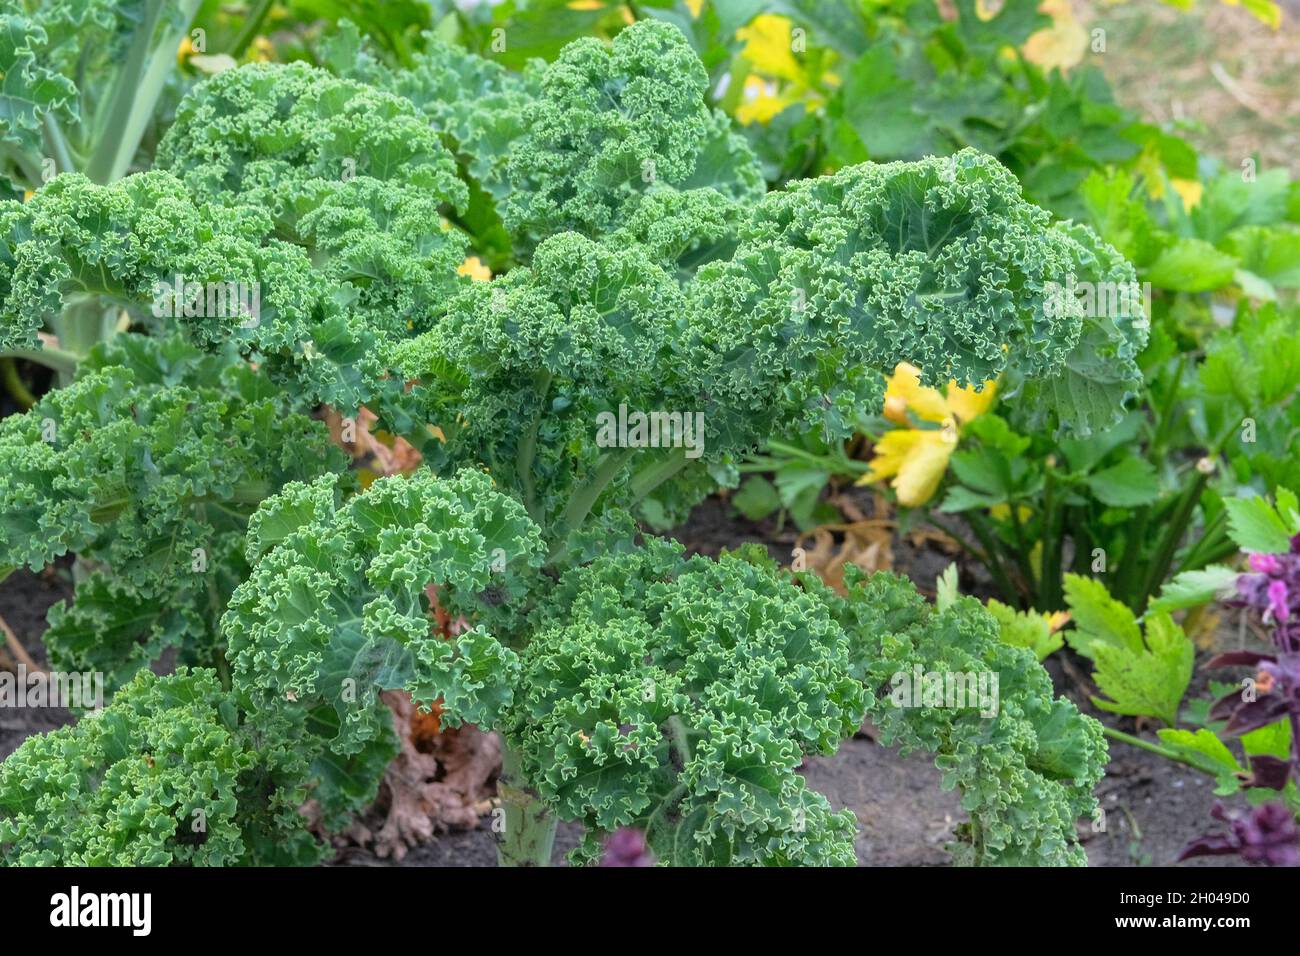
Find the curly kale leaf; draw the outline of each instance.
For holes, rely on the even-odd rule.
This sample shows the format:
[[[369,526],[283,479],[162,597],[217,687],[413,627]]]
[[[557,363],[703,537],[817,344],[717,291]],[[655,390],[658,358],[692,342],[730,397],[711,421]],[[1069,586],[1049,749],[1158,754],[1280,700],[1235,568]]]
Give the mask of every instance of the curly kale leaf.
[[[125,306],[135,323],[152,329],[179,320],[199,342],[218,348],[230,340],[308,398],[351,410],[366,402],[392,403],[400,420],[401,383],[386,381],[381,345],[426,329],[449,295],[470,280],[456,275],[465,241],[446,227],[440,213],[466,199],[454,160],[408,101],[300,64],[289,66],[254,65],[222,73],[189,93],[159,150],[159,169],[100,187],[77,173],[57,177],[25,204],[5,203],[0,216],[0,348],[32,347],[43,323],[59,332],[64,309],[87,302]],[[221,290],[238,290],[239,308],[213,295]]]
[[[25,0],[8,4],[0,22],[0,171],[17,190],[36,189],[55,172],[83,171],[97,182],[109,182],[123,176],[132,164],[174,63],[177,47],[199,5],[199,0]]]
[[[680,190],[658,187],[648,191],[624,224],[611,237],[611,244],[641,245],[667,271],[675,275],[683,285],[688,284],[701,266],[711,261],[730,258],[735,252],[741,227],[747,221],[749,210],[745,204],[711,188]]]
[[[511,485],[538,523],[550,523],[574,489],[620,458],[620,448],[605,452],[595,444],[595,423],[600,413],[617,413],[619,403],[642,409],[684,408],[689,395],[680,386],[685,371],[672,361],[673,340],[686,304],[680,288],[638,245],[615,250],[571,232],[547,239],[538,249],[530,267],[516,269],[492,283],[476,283],[450,304],[447,316],[433,331],[400,349],[394,357],[402,379],[420,378],[415,397],[427,401],[426,420],[438,422],[448,437],[437,466],[486,464]]]
[[[631,554],[604,557],[567,573],[535,619],[536,633],[525,651],[521,692],[505,726],[509,741],[521,750],[525,770],[545,801],[565,816],[586,822],[589,834],[578,856],[590,860],[598,851],[600,833],[629,824],[643,829],[657,858],[675,865],[853,864],[852,816],[832,813],[825,797],[809,790],[796,772],[806,753],[831,753],[858,727],[867,703],[864,688],[851,674],[850,644],[823,604],[773,572],[732,556],[684,559],[677,543],[653,540]]]
[[[337,32],[325,42],[325,65],[341,76],[364,82],[407,99],[458,157],[474,181],[497,201],[510,191],[505,168],[512,143],[526,132],[525,112],[529,103],[540,94],[540,73],[546,64],[535,60],[522,72],[515,72],[430,33],[424,36],[425,47],[413,56],[408,67],[391,70],[370,53],[354,24],[340,20]]]
[[[457,177],[454,160],[417,112],[401,98],[358,82],[339,78],[303,63],[286,64],[250,64],[216,75],[190,92],[178,106],[174,122],[158,148],[158,166],[174,172],[196,196],[213,197],[225,206],[252,205],[268,209],[281,230],[292,235],[296,221],[294,203],[306,189],[327,185],[340,187],[354,178],[366,178],[422,190],[453,206],[463,202],[466,189]]]
[[[307,767],[293,737],[279,737],[277,726],[241,727],[234,702],[212,671],[181,668],[166,678],[143,670],[104,711],[51,733],[30,737],[0,765],[0,863],[24,866],[304,865],[319,861],[322,848],[306,829],[306,819],[297,811],[306,796]]]
[[[157,283],[168,284],[189,251],[201,241],[203,219],[179,182],[162,173],[145,173],[106,187],[96,185],[78,172],[58,176],[25,203],[0,202],[0,348],[32,347],[37,344],[36,332],[74,298],[99,297],[107,301],[153,303]]]
[[[500,643],[483,625],[518,604],[542,555],[539,534],[517,503],[497,492],[487,474],[469,470],[447,481],[422,471],[412,476],[382,479],[338,506],[334,479],[326,477],[311,484],[292,483],[260,508],[250,526],[249,558],[256,563],[250,577],[236,589],[222,623],[237,684],[257,696],[253,704],[271,708],[288,699],[310,707],[326,703],[337,712],[338,730],[330,745],[338,754],[354,754],[381,732],[389,711],[377,703],[380,690],[404,688],[422,705],[441,699],[441,720],[454,726],[464,720],[490,726],[511,699],[519,662],[514,651]],[[474,628],[446,641],[434,629],[428,587],[436,586],[440,603],[454,613],[468,612],[479,622]]]
[[[49,39],[46,30],[24,16],[6,13],[0,16],[0,76],[4,77],[0,91],[0,143],[5,150],[4,171],[16,186],[25,186],[38,182],[41,174],[40,157],[43,150],[42,128],[47,119],[69,121],[75,114],[76,88],[72,81],[58,72],[44,55]]]
[[[854,671],[870,690],[870,715],[886,743],[897,744],[904,753],[923,748],[935,754],[947,788],[957,787],[970,820],[951,849],[958,864],[1039,866],[1086,864],[1086,857],[1077,840],[1076,821],[1097,809],[1092,790],[1103,774],[1107,753],[1101,726],[1063,698],[1055,698],[1049,677],[1029,650],[1002,643],[996,621],[973,598],[963,598],[942,611],[926,603],[909,581],[884,573],[864,580],[861,574],[849,574],[847,599],[837,596],[813,577],[803,576],[804,585],[819,591],[854,644]],[[925,681],[942,680],[946,695],[950,675],[990,675],[997,674],[996,716],[989,717],[978,707],[946,706],[949,700],[925,697]],[[915,674],[923,674],[922,687],[916,687]]]
[[[708,81],[704,68],[681,31],[666,24],[647,19],[620,32],[608,47],[591,37],[569,43],[541,77],[541,94],[526,105],[523,121],[526,132],[512,148],[506,170],[511,189],[501,211],[509,229],[534,241],[566,229],[597,236],[617,228],[651,185],[659,184],[686,189],[710,186],[736,199],[755,199],[765,188],[757,164],[743,138],[707,107],[704,97]]]
[[[1057,283],[1065,288],[1057,296],[1082,325],[1077,341],[1065,359],[1062,367],[1053,374],[1024,378],[1022,397],[1012,405],[1025,430],[1049,427],[1055,421],[1082,438],[1118,424],[1126,401],[1140,393],[1143,378],[1136,359],[1148,340],[1150,317],[1145,314],[1135,269],[1119,252],[1099,239],[1088,227],[1069,224],[1054,224],[1051,230],[1062,238],[1072,258],[1071,272]],[[1070,287],[1081,291],[1066,299]]]
[[[0,475],[0,566],[39,568],[68,552],[76,552],[91,570],[69,601],[51,609],[45,644],[59,669],[103,672],[112,691],[170,647],[179,647],[182,662],[214,663],[221,650],[215,620],[235,586],[249,571],[242,553],[246,524],[257,503],[289,481],[305,479],[326,470],[342,471],[345,461],[323,425],[289,409],[267,379],[230,353],[207,355],[180,341],[123,335],[91,352],[71,385],[51,392],[29,411],[0,421],[0,448],[7,466]]]
[[[400,403],[400,383],[386,382],[376,358],[382,343],[423,331],[449,295],[470,280],[455,275],[466,246],[461,235],[448,228],[442,214],[466,203],[467,189],[458,177],[455,159],[408,100],[303,64],[252,64],[220,74],[187,94],[158,150],[158,166],[179,176],[199,204],[211,204],[206,216],[242,220],[232,233],[255,248],[227,250],[225,243],[198,237],[177,266],[190,279],[205,283],[233,279],[260,283],[263,313],[253,323],[203,315],[184,319],[200,338],[213,343],[235,336],[247,352],[266,356],[271,374],[294,381],[311,396],[346,409],[383,397]]]
[[[850,431],[856,410],[878,404],[880,375],[904,360],[919,367],[927,384],[980,383],[1013,366],[1029,378],[1055,376],[1074,355],[1083,323],[1075,313],[1056,314],[1045,306],[1050,282],[1062,282],[1074,267],[1077,242],[1049,226],[1048,215],[1022,199],[1015,178],[991,158],[967,149],[953,156],[906,163],[855,166],[766,195],[743,228],[741,245],[730,262],[706,265],[692,285],[698,340],[691,343],[690,360],[707,375],[707,392],[727,400],[714,422],[724,432],[789,428],[791,415],[836,437]]]
[[[393,353],[398,378],[419,380],[414,395],[449,436],[442,454],[459,465],[482,463],[511,480],[536,521],[546,523],[587,483],[607,482],[606,506],[626,507],[670,479],[669,500],[694,493],[689,475],[674,477],[688,462],[688,449],[655,447],[606,450],[599,440],[599,416],[628,410],[701,416],[704,434],[690,455],[714,466],[783,430],[819,427],[831,440],[851,434],[863,410],[879,406],[884,375],[902,360],[917,364],[928,382],[982,382],[1011,368],[1026,379],[1051,381],[1071,370],[1129,353],[1098,339],[1077,311],[1046,308],[1051,286],[1078,266],[1082,232],[1050,228],[1046,214],[1025,202],[1010,174],[989,158],[968,150],[953,157],[879,166],[866,164],[769,194],[743,217],[711,190],[647,192],[622,229],[601,243],[565,232],[541,242],[529,267],[473,288],[449,304],[447,314],[428,334]],[[1122,405],[1123,392],[1102,395],[1085,412],[1093,424]],[[1043,404],[1071,417],[1062,398]]]

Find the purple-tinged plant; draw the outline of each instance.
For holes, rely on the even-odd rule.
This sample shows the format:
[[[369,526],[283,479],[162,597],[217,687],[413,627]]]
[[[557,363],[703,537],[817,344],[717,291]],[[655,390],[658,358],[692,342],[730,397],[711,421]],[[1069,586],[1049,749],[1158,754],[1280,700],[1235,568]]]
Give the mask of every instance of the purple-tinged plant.
[[[1266,803],[1246,811],[1229,811],[1217,800],[1210,814],[1215,818],[1228,824],[1230,833],[1201,836],[1188,843],[1177,857],[1179,862],[1196,856],[1217,855],[1239,855],[1249,863],[1273,866],[1300,866],[1300,832],[1294,815],[1284,804],[1277,802]]]
[[[1227,719],[1226,733],[1236,735],[1258,729],[1285,718],[1291,722],[1292,750],[1288,770],[1300,781],[1300,534],[1291,538],[1289,552],[1276,554],[1252,553],[1249,557],[1251,572],[1240,575],[1237,581],[1238,599],[1231,603],[1256,610],[1263,622],[1272,627],[1272,639],[1277,649],[1275,654],[1247,651],[1234,651],[1217,655],[1207,663],[1207,667],[1250,666],[1258,669],[1253,694],[1232,692],[1216,702],[1210,710],[1211,719]],[[1277,766],[1257,770],[1256,777],[1266,785],[1276,781],[1280,790],[1286,779],[1278,781]]]
[[[1281,652],[1300,652],[1300,534],[1291,538],[1289,552],[1276,554],[1254,553],[1249,555],[1250,572],[1239,576],[1237,582],[1239,598],[1234,604],[1251,608],[1259,614],[1263,622],[1273,627],[1273,640]]]
[[[655,865],[654,857],[647,845],[643,831],[629,827],[624,827],[617,830],[606,839],[602,858],[599,865],[603,867],[650,867]]]

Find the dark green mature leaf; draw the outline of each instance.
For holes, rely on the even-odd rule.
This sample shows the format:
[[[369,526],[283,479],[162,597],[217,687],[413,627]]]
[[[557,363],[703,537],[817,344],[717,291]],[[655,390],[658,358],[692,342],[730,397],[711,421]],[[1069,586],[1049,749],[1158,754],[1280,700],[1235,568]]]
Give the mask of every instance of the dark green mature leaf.
[[[256,706],[274,709],[286,697],[308,705],[325,704],[337,711],[340,726],[329,748],[341,755],[355,754],[382,732],[385,710],[375,706],[380,690],[404,688],[422,705],[442,699],[442,721],[454,725],[464,720],[491,726],[511,699],[518,666],[516,654],[489,634],[481,624],[447,641],[435,632],[427,586],[436,586],[442,606],[490,621],[496,608],[515,608],[526,590],[526,578],[541,562],[539,534],[517,503],[494,490],[489,476],[471,470],[445,481],[423,471],[408,478],[385,478],[338,507],[333,478],[323,478],[310,485],[293,483],[267,502],[252,521],[250,554],[256,561],[251,576],[237,588],[221,623],[238,683],[253,694]]]
[[[1087,476],[1085,483],[1099,502],[1112,507],[1135,507],[1153,503],[1159,495],[1160,487],[1154,466],[1146,459],[1131,456],[1123,459],[1118,463]]]
[[[851,675],[849,645],[821,602],[790,582],[733,554],[714,562],[701,557],[683,559],[681,545],[655,540],[635,554],[605,558],[568,573],[546,603],[537,632],[525,654],[521,694],[506,729],[511,742],[522,749],[527,770],[547,803],[589,825],[582,858],[598,853],[600,833],[624,825],[642,826],[658,859],[677,865],[852,865],[852,819],[832,812],[825,798],[809,790],[796,771],[806,753],[831,753],[861,720],[866,704],[863,686]]]
[[[326,848],[313,839],[298,808],[305,798],[306,764],[296,747],[300,742],[285,728],[269,724],[253,730],[232,722],[232,699],[221,687],[214,671],[181,669],[165,678],[143,670],[103,712],[48,734],[32,736],[0,765],[0,863],[21,866],[307,865],[319,861]]]
[[[0,565],[40,567],[71,550],[101,569],[79,583],[70,602],[54,606],[44,641],[54,664],[63,670],[104,672],[110,693],[170,647],[179,647],[181,662],[213,665],[222,652],[215,624],[230,594],[249,571],[242,554],[245,526],[257,503],[288,482],[343,468],[344,455],[331,445],[324,426],[291,409],[264,378],[227,350],[210,356],[179,340],[124,335],[92,352],[72,385],[49,393],[30,411],[0,421],[0,451],[8,465],[0,475]]]

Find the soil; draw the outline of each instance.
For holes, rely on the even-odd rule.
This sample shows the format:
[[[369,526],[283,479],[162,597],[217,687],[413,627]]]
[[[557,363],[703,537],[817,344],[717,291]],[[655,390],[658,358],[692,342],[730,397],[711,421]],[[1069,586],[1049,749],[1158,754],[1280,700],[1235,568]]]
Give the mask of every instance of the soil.
[[[955,793],[940,790],[940,775],[925,753],[904,758],[875,742],[868,726],[830,757],[808,758],[803,769],[811,786],[826,795],[835,809],[851,809],[860,825],[855,849],[861,866],[943,866],[949,862],[944,847],[965,817]],[[1094,832],[1086,820],[1079,830],[1093,866],[1170,865],[1185,842],[1207,830],[1214,782],[1206,776],[1142,750],[1112,742],[1110,765],[1097,793],[1106,812],[1104,832]],[[692,551],[712,555],[745,541],[764,541],[774,558],[788,562],[795,533],[770,521],[752,522],[739,517],[725,501],[712,497],[696,509],[689,522],[673,534]],[[39,575],[19,571],[0,584],[0,612],[33,657],[45,663],[40,639],[47,609],[71,591],[67,569],[56,566]],[[495,844],[484,820],[479,829],[442,834],[409,852],[401,861],[380,858],[359,846],[341,850],[333,866],[490,866],[495,864]],[[60,710],[13,710],[0,713],[0,759],[9,754],[26,736],[70,723],[70,715]],[[1132,720],[1101,714],[1087,701],[1088,688],[1079,682],[1087,667],[1059,653],[1047,662],[1057,688],[1094,716],[1133,732]],[[933,546],[916,549],[903,540],[895,542],[895,565],[926,590],[953,558]],[[579,825],[562,824],[556,842],[556,863],[581,837]],[[978,594],[987,590],[987,582],[959,560],[963,591]],[[0,644],[0,667],[13,667],[13,657]],[[1188,861],[1185,865],[1225,865],[1221,858]]]

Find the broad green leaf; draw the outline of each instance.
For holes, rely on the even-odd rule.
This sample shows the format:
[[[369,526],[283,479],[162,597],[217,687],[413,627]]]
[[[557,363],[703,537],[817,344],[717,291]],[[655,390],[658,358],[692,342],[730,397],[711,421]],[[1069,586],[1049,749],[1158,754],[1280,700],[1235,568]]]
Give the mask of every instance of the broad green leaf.
[[[1251,498],[1230,498],[1223,500],[1227,511],[1231,538],[1244,551],[1268,553],[1286,552],[1290,546],[1290,538],[1300,530],[1294,518],[1294,511],[1286,520],[1264,498],[1258,496]]]
[[[956,513],[976,509],[987,509],[999,504],[1005,504],[1006,500],[1005,496],[981,494],[963,486],[953,486],[948,491],[940,508],[943,512]]]
[[[1240,789],[1237,775],[1249,772],[1239,762],[1231,750],[1210,730],[1202,728],[1195,731],[1167,728],[1158,730],[1157,734],[1163,744],[1181,755],[1194,765],[1215,776],[1221,788],[1230,793]]]
[[[1162,253],[1144,272],[1144,278],[1155,286],[1173,291],[1192,292],[1203,292],[1222,288],[1231,284],[1238,263],[1234,257],[1217,249],[1202,239],[1185,238],[1178,241]]]
[[[1191,641],[1168,614],[1157,614],[1147,620],[1144,646],[1139,649],[1096,641],[1092,646],[1095,669],[1093,677],[1104,697],[1092,697],[1094,704],[1104,710],[1125,715],[1155,717],[1172,726],[1176,723],[1178,708],[1192,675],[1194,649]]]
[[[1232,591],[1239,573],[1225,565],[1212,565],[1205,568],[1184,572],[1177,575],[1163,586],[1158,596],[1149,605],[1150,612],[1165,613],[1197,607],[1211,602]]]
[[[1291,755],[1292,730],[1288,720],[1284,719],[1244,734],[1239,738],[1247,756],[1268,755],[1287,760]]]
[[[1096,498],[1104,504],[1113,507],[1136,507],[1154,502],[1159,494],[1159,482],[1153,465],[1144,458],[1128,457],[1119,463],[1087,477],[1085,482]]]
[[[1075,624],[1075,629],[1067,633],[1066,639],[1075,650],[1087,657],[1094,657],[1097,646],[1112,646],[1134,654],[1141,652],[1144,646],[1138,624],[1132,611],[1122,603],[1112,598],[1104,584],[1095,579],[1075,574],[1065,574],[1064,579],[1064,594]]]
[[[743,516],[752,521],[761,520],[781,508],[781,500],[776,488],[769,480],[761,475],[752,475],[745,480],[735,494],[730,498],[731,503]]]
[[[1226,237],[1223,248],[1239,260],[1240,267],[1276,288],[1294,288],[1300,285],[1300,229],[1278,226],[1246,226],[1235,230]]]

